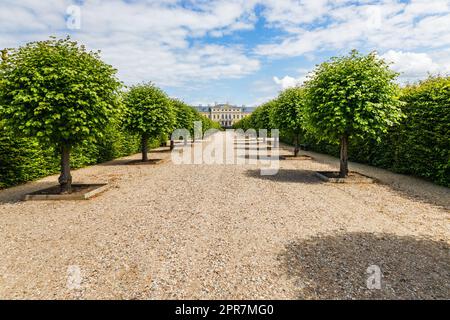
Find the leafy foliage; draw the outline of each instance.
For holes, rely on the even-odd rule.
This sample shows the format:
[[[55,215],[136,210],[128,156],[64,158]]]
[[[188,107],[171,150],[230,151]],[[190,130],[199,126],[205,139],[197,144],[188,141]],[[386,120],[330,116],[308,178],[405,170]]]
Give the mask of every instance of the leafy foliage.
[[[253,115],[255,113],[252,113],[252,114],[244,117],[235,123],[234,122],[233,128],[236,129],[242,129],[245,131],[252,128],[255,129],[255,126],[253,125],[254,121]],[[257,110],[253,111],[255,112]]]
[[[0,123],[0,188],[10,186],[25,181],[31,180],[54,172],[58,170],[57,161],[53,162],[53,153],[47,148],[42,148],[37,139],[33,138],[27,138],[19,137],[9,130],[5,128],[3,123]]]
[[[172,99],[172,104],[173,104],[176,116],[176,123],[174,127],[176,129],[186,129],[192,132],[194,126],[193,124],[197,115],[194,109],[182,101],[177,99]]]
[[[388,128],[398,122],[401,118],[400,103],[398,99],[399,93],[398,87],[393,81],[397,77],[396,73],[390,70],[388,65],[374,53],[367,55],[362,55],[353,50],[350,55],[342,57],[336,57],[318,66],[314,71],[310,79],[306,82],[307,100],[305,113],[307,126],[310,131],[315,132],[318,136],[331,142],[335,142],[344,135],[348,137],[355,136],[363,138],[370,136],[376,138],[378,134],[387,132]]]
[[[241,129],[245,130],[252,129],[258,130],[261,129],[265,129],[269,130],[272,129],[271,113],[276,104],[276,100],[271,100],[257,107],[251,114],[246,116],[235,123],[234,122],[233,129]]]
[[[124,100],[125,109],[123,119],[124,128],[130,132],[149,137],[157,137],[161,135],[169,134],[173,129],[176,124],[176,112],[169,97],[160,89],[150,83],[132,86],[125,95]]]
[[[398,171],[410,173],[428,178],[445,185],[450,185],[450,77],[432,77],[415,85],[409,86],[404,89],[401,99],[405,102],[403,110],[407,117],[391,134],[395,136],[397,148],[394,152],[398,157],[394,168]]]
[[[280,93],[273,105],[271,112],[271,122],[273,127],[289,133],[299,134],[303,130],[305,99],[305,89],[301,87],[293,87],[287,89]]]
[[[98,53],[86,51],[85,46],[80,46],[68,38],[59,40],[53,39],[45,41],[33,42],[19,48],[10,50],[8,60],[3,63],[1,75],[0,90],[0,110],[5,126],[26,136],[37,137],[41,143],[52,145],[67,145],[74,146],[86,141],[93,141],[102,135],[109,122],[109,118],[114,112],[117,106],[117,91],[121,84],[115,77],[116,70],[100,60]]]
[[[18,136],[6,128],[0,122],[0,188],[8,187],[58,172],[60,163],[59,155],[55,147],[49,147],[41,144],[39,140],[33,137],[22,137]],[[99,138],[93,143],[81,143],[72,150],[71,165],[72,168],[79,168],[84,166],[103,162],[138,152],[140,145],[139,137],[121,131],[115,124],[110,124],[105,130],[103,137]],[[152,145],[156,147],[159,141],[153,140]]]
[[[350,160],[385,168],[397,172],[422,177],[450,188],[450,77],[432,77],[417,84],[411,85],[403,89],[400,99],[404,102],[402,109],[404,116],[399,124],[393,126],[385,133],[374,138],[360,139],[355,139],[350,142],[349,148]],[[312,150],[339,156],[339,148],[335,145],[322,140],[317,136],[309,134],[303,142],[309,144]],[[286,142],[292,142],[294,138],[290,137]]]
[[[274,99],[263,104],[255,109],[251,115],[251,121],[253,125],[254,129],[264,129],[269,130],[273,128],[272,122],[271,119],[271,112],[277,105]]]
[[[203,132],[204,132],[210,129],[222,130],[222,128],[220,124],[219,123],[212,120],[207,117],[197,113],[198,115],[198,119],[197,117],[196,121],[201,121],[202,123],[202,128]]]

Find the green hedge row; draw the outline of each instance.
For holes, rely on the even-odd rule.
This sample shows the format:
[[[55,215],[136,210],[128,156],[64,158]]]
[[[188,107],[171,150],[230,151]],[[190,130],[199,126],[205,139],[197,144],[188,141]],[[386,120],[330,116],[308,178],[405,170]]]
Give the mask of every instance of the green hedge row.
[[[358,139],[351,136],[349,148],[349,159],[356,162],[364,163],[383,168],[400,173],[415,175],[445,186],[450,187],[450,77],[432,77],[413,85],[408,86],[402,89],[402,94],[400,98],[404,103],[402,109],[405,116],[399,125],[394,126],[385,134],[379,137],[379,142],[375,139]],[[315,136],[307,132],[303,132],[300,143],[309,145],[311,150],[339,157],[339,146],[335,144],[330,144],[320,140],[320,136]],[[246,130],[250,128],[270,128],[270,118],[257,116],[263,112],[267,105],[262,105],[256,109],[252,115],[244,118],[236,124],[234,128],[242,128]],[[280,140],[287,143],[293,143],[294,137],[289,133],[280,131]]]
[[[59,172],[59,167],[60,155],[52,148],[40,145],[36,138],[30,138],[18,137],[11,132],[6,131],[0,121],[0,189],[8,187],[36,179]],[[95,144],[86,143],[73,149],[71,155],[71,168],[75,169],[94,164],[105,162],[120,157],[140,152],[140,137],[123,131],[116,125],[111,124],[106,130],[103,138],[97,140]],[[195,119],[203,122],[203,130],[214,128],[220,129],[220,125],[205,117],[199,114]],[[158,139],[154,139],[149,142],[151,148],[159,147],[162,141],[166,141],[168,137],[162,136]]]
[[[6,131],[0,123],[0,188],[4,188],[59,172],[59,167],[60,155],[53,149],[40,145],[36,139],[18,137],[11,133]],[[111,160],[120,157],[132,154],[139,152],[140,146],[140,138],[120,130],[112,125],[106,129],[106,134],[94,144],[85,144],[73,149],[71,156],[71,168],[78,168]],[[160,140],[155,140],[151,142],[151,147],[155,147],[159,146]]]
[[[374,139],[359,140],[351,139],[349,149],[349,156],[350,160],[383,168],[399,173],[415,175],[445,186],[450,187],[450,77],[433,77],[414,85],[408,86],[403,89],[401,100],[405,102],[403,109],[405,117],[400,124],[391,128],[388,133],[380,137],[379,143]],[[332,155],[339,157],[339,146],[319,141],[315,136],[304,134],[301,142],[308,144],[311,150]],[[281,140],[292,144],[293,138],[282,132]]]

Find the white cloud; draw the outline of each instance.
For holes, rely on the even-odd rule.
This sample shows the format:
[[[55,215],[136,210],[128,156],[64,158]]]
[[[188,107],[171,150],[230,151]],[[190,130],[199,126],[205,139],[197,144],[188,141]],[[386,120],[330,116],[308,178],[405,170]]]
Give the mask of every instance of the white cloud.
[[[391,68],[401,74],[400,77],[405,80],[414,80],[426,77],[428,73],[432,74],[440,72],[439,71],[444,69],[444,66],[440,66],[439,64],[434,62],[432,58],[426,53],[419,53],[407,52],[390,50],[380,57],[384,59],[388,62],[392,63]]]
[[[17,1],[3,0],[0,12],[0,30],[8,31],[0,36],[0,47],[14,47],[26,42],[47,39],[49,35],[64,36],[69,33],[75,39],[86,45],[90,49],[101,49],[103,58],[119,70],[119,77],[127,83],[132,83],[151,80],[160,85],[173,86],[190,85],[210,80],[241,77],[259,69],[260,63],[258,59],[249,57],[243,48],[235,44],[215,45],[202,43],[201,38],[208,34],[219,36],[240,30],[252,29],[255,18],[252,3],[246,0],[193,1],[191,8],[176,1],[159,0],[151,1],[93,0],[85,1],[81,7],[81,29],[74,31],[68,30],[64,18],[67,8],[74,1],[66,0],[60,1],[56,0],[42,1],[23,0]]]
[[[428,72],[448,72],[450,63],[448,48],[450,44],[450,0],[411,0],[407,2],[396,0],[226,0],[192,0],[183,2],[175,0],[90,0],[86,1],[64,0],[1,0],[0,19],[0,48],[20,45],[30,41],[47,39],[49,35],[64,36],[68,33],[91,49],[101,49],[103,58],[119,70],[119,77],[127,83],[152,80],[159,85],[174,87],[196,88],[209,81],[246,76],[260,70],[264,57],[304,57],[319,56],[322,50],[347,51],[353,48],[372,50],[378,49],[394,62],[393,67],[407,78],[423,77]],[[280,31],[272,38],[256,37],[261,43],[230,42],[220,41],[223,36],[254,29],[261,16],[267,27]],[[306,72],[291,73],[287,70],[283,77],[266,78],[267,87],[261,95],[268,95],[277,90],[302,83]],[[64,17],[68,6],[81,1],[81,30],[68,31]],[[214,44],[207,43],[206,37],[216,37]]]
[[[250,8],[242,1],[233,1],[199,2],[194,10],[176,4],[168,5],[163,1],[125,3],[121,1],[102,1],[98,0],[87,3],[83,8],[83,26],[81,38],[86,35],[90,38],[88,43],[99,44],[99,39],[104,39],[104,48],[105,59],[119,68],[120,74],[127,82],[150,79],[160,85],[178,86],[210,80],[240,77],[253,72],[259,69],[259,61],[246,55],[243,49],[235,45],[215,45],[196,43],[194,39],[198,39],[209,33],[225,33],[247,28],[251,19]]]
[[[275,76],[273,79],[276,84],[280,85],[281,89],[284,90],[284,89],[297,86],[300,82],[300,80],[286,75],[282,78],[281,79]]]
[[[302,85],[307,79],[307,77],[309,70],[303,68],[298,70],[299,74],[299,76],[295,78],[288,75],[287,75],[282,78],[281,79],[275,76],[273,77],[273,81],[283,90],[288,88]]]
[[[291,12],[292,16],[285,18],[275,10],[267,13],[269,22],[281,28],[288,34],[278,41],[256,46],[255,53],[266,56],[281,57],[299,56],[313,51],[322,50],[350,49],[354,47],[373,49],[404,49],[412,50],[423,47],[438,48],[450,45],[450,33],[448,32],[450,24],[450,0],[412,0],[407,3],[397,0],[386,0],[375,3],[371,1],[362,1],[358,3],[348,0],[338,1],[320,1],[307,20],[303,16],[310,12],[304,7],[305,1],[301,1]],[[314,24],[308,23],[312,21],[316,22]]]
[[[327,0],[315,0],[311,1],[305,0],[265,0],[261,1],[264,6],[263,15],[268,23],[278,27],[287,28],[300,24],[311,23],[323,17],[329,7],[327,3],[331,2]]]

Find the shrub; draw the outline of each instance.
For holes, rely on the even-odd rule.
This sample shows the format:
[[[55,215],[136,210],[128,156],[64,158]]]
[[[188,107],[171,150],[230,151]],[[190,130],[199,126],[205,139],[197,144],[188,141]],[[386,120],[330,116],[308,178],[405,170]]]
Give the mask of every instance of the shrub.
[[[387,132],[380,135],[376,138],[362,139],[353,139],[349,145],[349,160],[372,165],[400,173],[415,175],[445,186],[450,187],[450,77],[431,77],[414,85],[410,85],[403,89],[400,99],[404,102],[402,109],[404,116],[400,123],[390,128]],[[334,156],[339,156],[339,147],[326,141],[320,140],[316,137],[308,134],[304,141],[309,144],[311,149],[315,151],[330,154]],[[292,144],[293,138],[284,136],[284,141]]]
[[[115,76],[116,70],[109,65],[102,62],[97,52],[87,52],[84,46],[80,46],[69,38],[58,40],[53,38],[49,40],[29,43],[22,47],[10,50],[10,56],[1,64],[0,91],[0,113],[5,120],[4,124],[16,133],[29,137],[35,137],[41,144],[59,150],[61,157],[61,174],[59,178],[62,193],[71,193],[72,178],[70,172],[70,155],[72,148],[87,142],[95,142],[97,138],[101,138],[102,134],[117,106],[117,91],[121,85]]]
[[[176,124],[176,116],[174,108],[171,101],[165,92],[150,83],[132,86],[125,95],[124,100],[124,114],[122,118],[124,129],[131,133],[137,134],[141,137],[142,155],[142,161],[148,161],[147,151],[149,139],[156,139],[165,136],[171,132]]]
[[[55,148],[43,146],[36,138],[30,137],[21,137],[8,130],[0,123],[0,188],[4,188],[40,178],[48,175],[57,173],[59,171],[60,161],[58,152]],[[106,130],[107,134],[93,143],[86,143],[79,145],[72,150],[72,155],[70,164],[72,168],[79,168],[84,166],[103,162],[138,152],[140,147],[140,142],[139,137],[126,133],[120,131],[118,127],[110,125]],[[159,142],[155,140],[150,144],[156,146]]]
[[[394,81],[398,77],[396,73],[390,70],[388,65],[374,53],[363,55],[354,50],[347,56],[334,58],[321,64],[315,69],[310,78],[306,83],[307,101],[305,111],[305,118],[308,129],[319,137],[332,143],[340,142],[340,177],[348,176],[348,146],[350,138],[368,139],[373,138],[378,139],[379,135],[388,131],[389,127],[398,122],[401,118],[400,104],[398,98],[398,89]]]
[[[392,133],[395,137],[395,151],[396,157],[393,167],[396,171],[408,173],[427,178],[447,186],[450,184],[450,77],[432,77],[415,85],[408,86],[403,90],[402,99],[405,103],[403,110],[407,117]]]
[[[280,129],[283,134],[288,134],[294,136],[294,156],[297,156],[299,151],[300,134],[304,132],[304,120],[305,98],[305,89],[300,87],[292,87],[294,88],[289,88],[280,93],[278,97],[274,102],[271,111],[271,121],[274,128]]]

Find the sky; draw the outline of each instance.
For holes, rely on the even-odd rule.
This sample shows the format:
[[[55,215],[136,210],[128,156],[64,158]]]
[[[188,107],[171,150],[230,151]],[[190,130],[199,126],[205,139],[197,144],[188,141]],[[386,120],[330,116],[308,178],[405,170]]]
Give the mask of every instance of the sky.
[[[450,70],[450,0],[360,0],[219,0],[215,1],[197,0],[21,0],[0,0],[0,48],[19,46],[31,41],[46,40],[50,36],[64,37],[69,35],[92,50],[101,50],[101,59],[118,69],[118,78],[128,85],[151,81],[171,95],[195,106],[226,102],[237,105],[256,106],[275,97],[282,89],[301,84],[316,65],[334,56],[344,55],[355,49],[365,53],[375,51],[390,63],[392,69],[401,73],[398,82],[403,83],[414,82],[433,74],[448,75]]]

